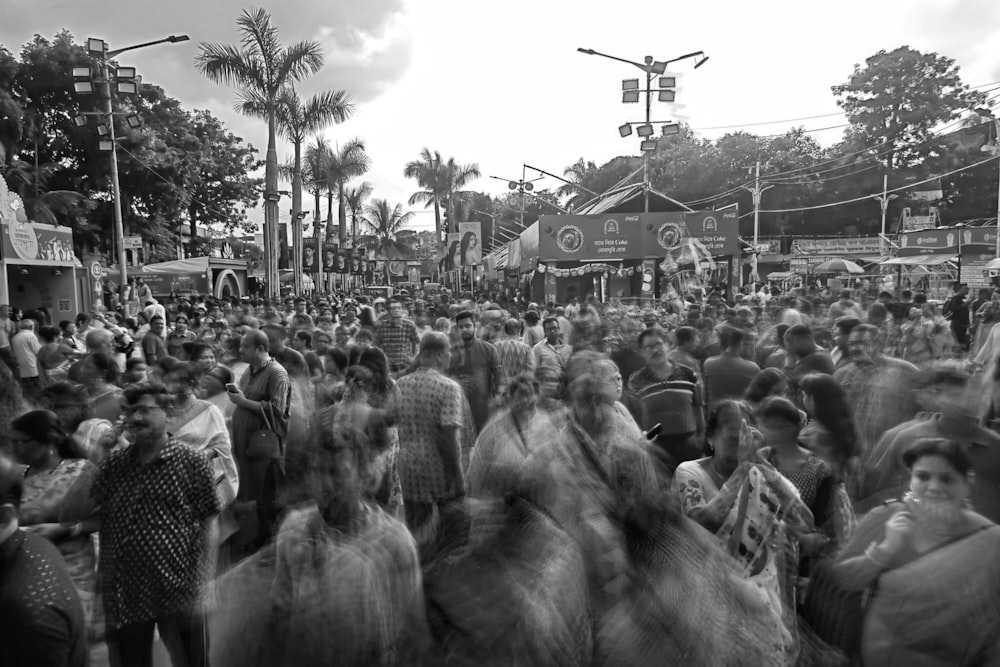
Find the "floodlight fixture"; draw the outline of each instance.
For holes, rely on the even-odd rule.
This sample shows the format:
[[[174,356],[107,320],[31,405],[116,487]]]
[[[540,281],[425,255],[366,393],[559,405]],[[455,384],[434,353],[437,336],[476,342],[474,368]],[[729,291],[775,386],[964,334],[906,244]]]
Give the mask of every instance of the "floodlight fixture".
[[[167,41],[171,43],[175,43],[180,42],[187,41],[191,38],[185,34],[183,35],[172,35],[167,37]]]
[[[116,71],[116,78],[120,81],[128,81],[136,79],[136,67],[118,67]]]
[[[103,140],[99,142],[99,149],[102,151],[112,151],[114,148],[114,142],[109,140]]]
[[[509,180],[508,185],[509,190],[517,190],[519,186],[518,182],[514,181],[510,181]]]
[[[107,46],[103,39],[89,38],[87,41],[87,48],[90,53],[97,56],[103,57],[107,48]]]
[[[97,126],[97,131],[100,136],[104,136],[108,135],[110,131],[108,125],[102,123]]]
[[[676,88],[676,77],[672,76],[660,76],[658,83],[658,87],[662,89],[663,88]]]
[[[661,75],[665,72],[667,64],[666,62],[657,61],[652,64],[650,71],[654,74]]]
[[[653,126],[650,124],[639,125],[636,129],[638,136],[645,138],[652,136],[654,132]]]
[[[636,90],[631,91],[624,91],[622,99],[623,103],[638,103],[640,99],[640,91]]]
[[[117,91],[122,94],[136,94],[138,88],[137,84],[133,81],[126,81],[122,82],[117,82]]]
[[[639,90],[639,79],[635,78],[636,79],[626,79],[622,81],[622,90]]]
[[[703,56],[694,66],[695,70],[696,69],[702,66],[710,58],[707,56]]]
[[[79,94],[90,94],[94,92],[94,84],[90,81],[75,81],[74,84],[74,91]]]
[[[87,120],[85,116],[79,115],[75,116],[73,120],[75,125],[78,127],[82,127],[87,124]]]
[[[523,187],[525,191],[530,192],[534,189],[534,187],[533,183],[529,182],[525,182],[523,186]]]
[[[671,123],[663,125],[661,130],[663,136],[668,136],[675,135],[679,134],[680,130],[680,125],[675,123]]]
[[[632,133],[632,127],[630,123],[626,123],[618,127],[621,137],[629,137]]]
[[[72,70],[72,76],[76,79],[91,79],[91,69],[88,67],[73,67]]]
[[[141,119],[137,115],[133,114],[126,117],[126,123],[131,129],[136,129],[142,126]]]
[[[640,145],[641,151],[646,152],[651,152],[656,150],[658,143],[656,139],[648,139],[642,141]]]
[[[661,102],[674,103],[676,96],[675,90],[660,90],[658,93],[658,100]]]

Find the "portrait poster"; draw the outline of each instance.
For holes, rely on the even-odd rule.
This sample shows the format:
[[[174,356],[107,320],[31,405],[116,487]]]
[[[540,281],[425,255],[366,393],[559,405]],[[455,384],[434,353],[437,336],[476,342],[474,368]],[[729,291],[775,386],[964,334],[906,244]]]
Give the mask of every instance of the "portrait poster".
[[[327,243],[324,244],[323,257],[323,267],[324,273],[329,274],[337,272],[337,264],[338,248],[336,244]]]
[[[444,254],[441,261],[441,267],[443,271],[449,271],[454,270],[461,265],[460,261],[461,257],[460,245],[461,233],[448,233],[444,250]]]
[[[462,222],[458,223],[459,246],[460,253],[458,266],[466,267],[469,266],[480,266],[482,263],[482,250],[481,223],[477,221],[472,222]]]
[[[305,274],[313,274],[317,273],[319,259],[317,256],[317,245],[315,239],[303,239],[302,246],[302,269]]]

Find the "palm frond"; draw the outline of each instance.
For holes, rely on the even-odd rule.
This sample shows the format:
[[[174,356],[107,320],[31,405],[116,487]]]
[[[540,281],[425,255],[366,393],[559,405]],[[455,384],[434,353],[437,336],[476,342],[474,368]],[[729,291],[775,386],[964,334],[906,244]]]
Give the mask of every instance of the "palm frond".
[[[286,83],[299,81],[321,69],[324,63],[324,55],[321,45],[314,41],[302,41],[286,47],[274,64],[274,68],[272,83],[280,86]]]

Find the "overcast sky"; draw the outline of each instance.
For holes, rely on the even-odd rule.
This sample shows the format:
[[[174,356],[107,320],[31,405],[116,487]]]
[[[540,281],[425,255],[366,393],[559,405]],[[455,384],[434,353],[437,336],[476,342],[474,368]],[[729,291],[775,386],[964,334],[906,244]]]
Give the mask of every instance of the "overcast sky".
[[[1000,80],[1000,3],[993,0],[921,0],[886,2],[851,0],[823,4],[794,1],[672,3],[632,0],[596,3],[561,0],[486,2],[477,0],[286,0],[262,5],[270,11],[284,43],[306,39],[320,40],[327,55],[324,69],[299,87],[306,94],[332,88],[348,90],[358,106],[354,117],[324,133],[331,142],[363,137],[372,158],[375,196],[403,204],[417,187],[402,176],[403,165],[426,146],[463,163],[478,162],[484,177],[471,188],[495,193],[507,190],[505,183],[488,177],[520,178],[524,163],[558,174],[580,157],[600,163],[619,155],[639,153],[637,138],[620,139],[617,125],[642,119],[641,105],[621,104],[621,80],[642,74],[632,66],[576,52],[579,46],[640,62],[646,54],[662,61],[702,49],[711,59],[696,71],[693,59],[671,66],[678,79],[677,105],[654,104],[654,120],[680,118],[709,139],[742,127],[760,134],[780,133],[794,126],[816,129],[843,124],[842,115],[766,125],[756,123],[839,113],[829,87],[847,80],[854,65],[879,50],[906,45],[956,58],[966,82],[975,86]],[[264,153],[266,126],[233,113],[234,90],[207,81],[193,67],[200,42],[237,43],[236,19],[246,4],[232,0],[117,0],[0,0],[0,43],[15,53],[35,32],[47,37],[66,27],[79,40],[101,37],[114,49],[184,32],[192,41],[158,46],[126,54],[120,59],[190,108],[207,108]],[[841,128],[814,133],[823,146],[840,140]],[[421,209],[415,228],[432,226],[432,215]],[[279,160],[290,157],[290,146],[279,144]],[[536,187],[559,187],[558,180],[544,179]]]

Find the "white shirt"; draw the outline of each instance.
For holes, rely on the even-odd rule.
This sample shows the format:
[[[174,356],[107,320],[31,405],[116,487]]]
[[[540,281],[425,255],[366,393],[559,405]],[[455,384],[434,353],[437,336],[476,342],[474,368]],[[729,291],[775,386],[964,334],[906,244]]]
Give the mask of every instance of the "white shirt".
[[[20,378],[35,378],[39,376],[37,354],[41,347],[39,340],[33,331],[25,329],[16,334],[11,341],[12,352],[17,362]]]

